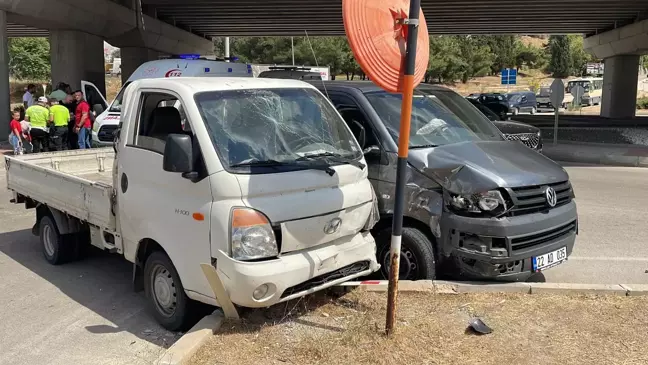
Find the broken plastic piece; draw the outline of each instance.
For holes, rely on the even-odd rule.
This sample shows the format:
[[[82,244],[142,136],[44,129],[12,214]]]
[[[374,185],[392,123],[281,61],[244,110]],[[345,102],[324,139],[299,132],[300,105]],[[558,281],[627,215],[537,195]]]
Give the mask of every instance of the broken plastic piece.
[[[469,320],[469,328],[470,328],[476,333],[481,335],[485,334],[489,334],[492,333],[492,329],[485,324],[480,318],[475,317]]]

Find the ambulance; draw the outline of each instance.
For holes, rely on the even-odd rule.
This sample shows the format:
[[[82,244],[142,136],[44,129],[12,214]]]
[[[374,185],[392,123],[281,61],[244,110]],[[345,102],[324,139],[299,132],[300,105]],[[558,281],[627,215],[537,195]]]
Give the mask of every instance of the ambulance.
[[[95,118],[92,130],[92,146],[97,147],[112,146],[114,141],[114,133],[119,126],[124,90],[135,80],[155,78],[188,77],[253,77],[252,66],[248,64],[207,59],[196,55],[179,55],[171,58],[150,61],[139,66],[122,87],[119,93],[111,104]],[[180,113],[183,117],[185,113],[180,109]]]

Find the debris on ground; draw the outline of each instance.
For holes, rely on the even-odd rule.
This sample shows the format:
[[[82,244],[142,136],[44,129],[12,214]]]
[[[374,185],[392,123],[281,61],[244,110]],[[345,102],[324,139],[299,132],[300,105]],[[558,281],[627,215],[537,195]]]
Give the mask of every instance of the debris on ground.
[[[471,329],[475,333],[481,335],[488,334],[492,333],[492,329],[488,326],[479,318],[474,317],[476,318],[472,318],[469,322],[469,329]]]
[[[593,363],[610,364],[648,364],[648,354],[645,350],[645,339],[641,334],[648,332],[648,297],[524,295],[487,293],[451,295],[436,295],[428,293],[400,293],[399,297],[396,332],[388,338],[384,334],[387,294],[357,290],[340,297],[321,293],[265,309],[246,311],[239,322],[226,321],[221,328],[191,359],[192,365],[233,364],[239,365],[276,364],[388,364],[496,364],[509,363],[519,365],[543,363],[564,365]],[[466,325],[471,318],[479,318],[496,330],[486,336],[465,336]]]

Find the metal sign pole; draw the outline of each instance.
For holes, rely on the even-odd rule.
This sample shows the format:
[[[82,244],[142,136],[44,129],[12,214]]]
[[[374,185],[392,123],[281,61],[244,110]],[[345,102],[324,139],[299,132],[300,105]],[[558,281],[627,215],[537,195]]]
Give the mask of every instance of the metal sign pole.
[[[555,106],[554,109],[555,117],[554,124],[553,143],[555,145],[557,145],[558,135],[558,125],[559,111],[559,107]]]
[[[420,0],[411,0],[407,22],[407,33],[406,48],[403,66],[402,95],[402,100],[399,139],[396,184],[390,255],[387,314],[386,323],[386,334],[389,335],[393,333],[395,319],[401,246],[404,204],[404,194],[406,182],[406,175],[412,105],[413,99],[415,66],[418,32],[418,24],[420,9]]]

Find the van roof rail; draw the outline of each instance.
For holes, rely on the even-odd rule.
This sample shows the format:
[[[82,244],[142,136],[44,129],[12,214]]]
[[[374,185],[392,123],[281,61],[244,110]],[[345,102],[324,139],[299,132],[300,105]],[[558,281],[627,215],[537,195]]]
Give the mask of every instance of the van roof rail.
[[[270,65],[269,70],[282,70],[301,71],[310,71],[311,69],[310,67],[296,66],[271,66]]]

